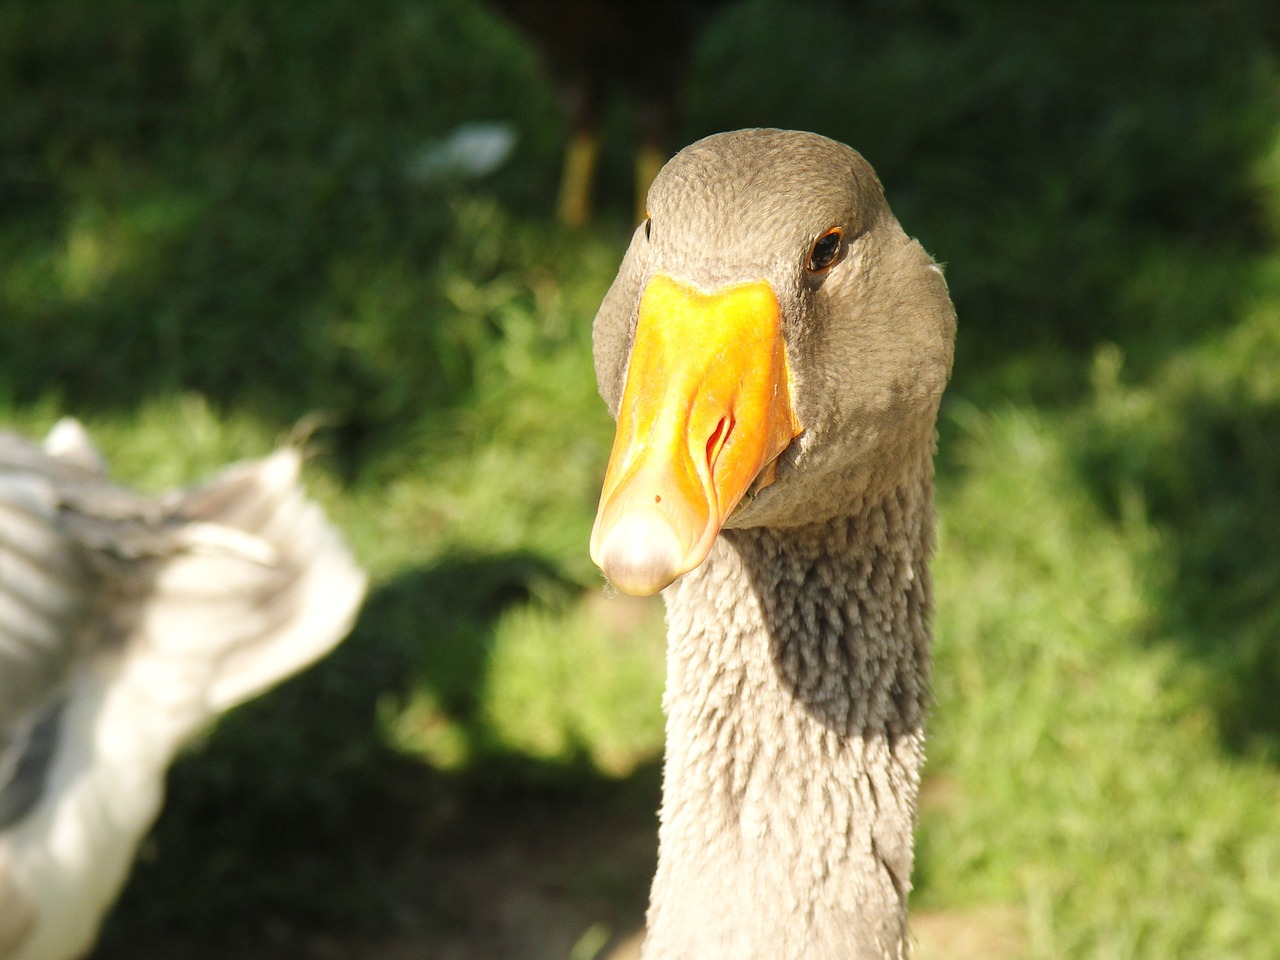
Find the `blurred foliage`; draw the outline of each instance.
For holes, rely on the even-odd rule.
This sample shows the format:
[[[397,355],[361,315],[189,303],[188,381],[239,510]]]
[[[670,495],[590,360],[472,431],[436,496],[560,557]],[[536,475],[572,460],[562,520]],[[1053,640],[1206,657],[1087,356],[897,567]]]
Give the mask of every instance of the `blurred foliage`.
[[[169,803],[98,956],[135,956],[139,938],[173,931],[221,956],[267,941],[289,956],[306,930],[376,937],[437,921],[407,851],[453,839],[472,805],[492,816],[542,795],[596,806],[653,804],[661,739],[661,609],[606,600],[584,550],[611,430],[591,377],[589,323],[626,242],[630,106],[610,104],[599,223],[579,234],[550,223],[563,128],[535,52],[474,0],[338,2],[12,0],[0,6],[0,414],[33,432],[67,412],[84,418],[121,479],[155,489],[190,481],[230,459],[260,453],[304,423],[316,453],[306,477],[373,575],[373,591],[352,637],[326,662],[228,718],[173,771]],[[1272,533],[1280,504],[1280,17],[1262,0],[1041,7],[974,0],[748,1],[726,5],[702,37],[688,80],[683,140],[746,124],[808,127],[852,143],[877,167],[900,221],[946,264],[962,324],[956,370],[940,422],[937,691],[915,897],[922,908],[1010,905],[1025,957],[1272,957],[1280,908],[1280,540]],[[423,159],[463,122],[502,120],[518,135],[510,162],[482,180],[425,176]]]
[[[963,0],[919,0],[791,5],[758,0],[733,7],[704,45],[692,90],[699,133],[757,124],[816,129],[856,146],[877,168],[899,217],[940,259],[960,266],[948,275],[965,325],[956,372],[965,388],[1024,389],[1040,402],[1070,399],[1082,384],[1080,356],[1102,340],[1119,343],[1144,363],[1231,316],[1248,254],[1259,250],[1275,219],[1259,188],[1267,172],[1259,163],[1273,145],[1277,93],[1274,48],[1263,39],[1277,21],[1267,3],[1144,3],[1113,11],[1091,3],[1055,4],[1051,13],[1035,6]]]

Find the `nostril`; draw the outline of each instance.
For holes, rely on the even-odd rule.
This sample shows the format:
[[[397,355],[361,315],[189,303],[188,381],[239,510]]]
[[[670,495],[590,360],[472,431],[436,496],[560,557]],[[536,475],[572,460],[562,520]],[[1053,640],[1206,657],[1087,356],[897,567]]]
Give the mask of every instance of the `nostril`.
[[[717,460],[733,429],[734,424],[731,415],[720,419],[706,444],[706,455],[708,468],[713,471]]]

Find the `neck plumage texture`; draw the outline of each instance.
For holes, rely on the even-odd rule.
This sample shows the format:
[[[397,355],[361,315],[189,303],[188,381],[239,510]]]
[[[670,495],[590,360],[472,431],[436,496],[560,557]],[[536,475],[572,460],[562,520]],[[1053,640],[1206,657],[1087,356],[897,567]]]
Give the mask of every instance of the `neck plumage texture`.
[[[847,514],[810,527],[725,529],[706,563],[666,590],[669,626],[666,761],[658,869],[652,887],[645,960],[745,960],[749,958],[873,960],[906,956],[906,908],[929,682],[931,586],[927,564],[932,550],[932,465],[926,455],[901,483],[881,496],[853,504]]]

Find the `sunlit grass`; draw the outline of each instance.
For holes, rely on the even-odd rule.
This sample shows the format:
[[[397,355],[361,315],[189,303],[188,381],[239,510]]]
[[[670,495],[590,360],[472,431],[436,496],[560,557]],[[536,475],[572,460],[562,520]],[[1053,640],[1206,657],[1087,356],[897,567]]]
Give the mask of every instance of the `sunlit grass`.
[[[582,761],[611,776],[626,776],[640,763],[660,757],[664,730],[660,710],[664,646],[660,605],[606,597],[599,591],[571,604],[530,604],[513,608],[494,623],[481,695],[481,711],[470,726],[459,725],[436,695],[420,690],[389,722],[390,732],[400,748],[423,757],[447,770],[464,769],[496,754],[518,754],[556,766]]]
[[[1143,382],[1126,382],[1119,350],[1105,346],[1094,359],[1093,392],[1071,413],[955,408],[951,456],[960,466],[942,485],[943,534],[936,569],[939,588],[937,695],[929,771],[944,787],[929,791],[922,827],[921,902],[1016,904],[1031,957],[1231,956],[1264,958],[1274,951],[1274,939],[1256,936],[1259,923],[1280,908],[1280,778],[1263,756],[1223,757],[1222,740],[1257,736],[1223,726],[1243,722],[1236,692],[1275,663],[1248,643],[1255,631],[1274,622],[1245,578],[1221,581],[1211,602],[1194,558],[1216,555],[1240,505],[1224,493],[1205,499],[1197,475],[1205,464],[1181,460],[1199,447],[1194,399],[1218,394],[1224,408],[1238,408],[1240,392],[1271,389],[1267,355],[1232,346],[1272,338],[1270,316],[1253,312],[1220,336],[1188,348]],[[1243,461],[1232,483],[1266,498],[1274,462]],[[1184,614],[1187,599],[1236,611],[1235,617],[1207,621]],[[1109,486],[1097,487],[1097,449],[1123,459]],[[1276,556],[1249,549],[1254,578],[1275,582]],[[1174,499],[1154,506],[1145,497],[1163,486]]]

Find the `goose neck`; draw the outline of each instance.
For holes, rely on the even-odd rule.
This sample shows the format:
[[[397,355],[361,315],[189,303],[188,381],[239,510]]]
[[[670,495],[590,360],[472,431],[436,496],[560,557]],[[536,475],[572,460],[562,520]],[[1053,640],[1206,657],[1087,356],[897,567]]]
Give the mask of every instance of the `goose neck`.
[[[904,954],[906,905],[928,689],[930,586],[927,563],[932,546],[931,476],[926,468],[911,481],[828,522],[807,527],[724,530],[706,564],[667,591],[669,629],[666,760],[659,861],[650,910],[646,958],[884,958]]]

